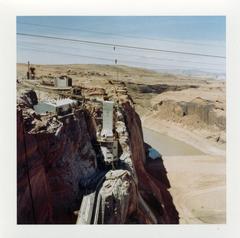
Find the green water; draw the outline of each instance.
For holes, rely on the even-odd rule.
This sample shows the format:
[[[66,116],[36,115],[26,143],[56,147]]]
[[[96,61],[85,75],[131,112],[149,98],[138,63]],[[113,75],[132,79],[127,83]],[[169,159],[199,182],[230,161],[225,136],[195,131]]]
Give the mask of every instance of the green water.
[[[204,153],[203,152],[188,144],[179,140],[173,138],[165,134],[162,134],[146,128],[143,128],[144,140],[161,154],[161,155],[166,156],[173,156],[194,155],[201,155]]]

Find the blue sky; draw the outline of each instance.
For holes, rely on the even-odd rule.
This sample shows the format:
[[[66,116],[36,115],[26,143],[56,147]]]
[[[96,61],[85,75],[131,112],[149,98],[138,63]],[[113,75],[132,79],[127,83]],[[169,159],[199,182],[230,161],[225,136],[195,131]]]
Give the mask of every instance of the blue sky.
[[[221,16],[162,16],[120,17],[114,16],[110,17],[78,16],[36,16],[32,17],[17,17],[17,32],[85,40],[104,42],[112,44],[120,44],[137,46],[141,47],[206,54],[225,56],[226,46],[226,32],[225,17]],[[140,50],[133,50],[122,48],[116,48],[115,51],[110,47],[76,43],[57,40],[29,37],[17,35],[17,62],[25,63],[29,60],[33,63],[47,64],[84,63],[112,64],[117,57],[119,65],[120,64],[150,68],[157,70],[197,70],[222,74],[225,74],[225,59],[174,54],[172,53],[152,52]]]

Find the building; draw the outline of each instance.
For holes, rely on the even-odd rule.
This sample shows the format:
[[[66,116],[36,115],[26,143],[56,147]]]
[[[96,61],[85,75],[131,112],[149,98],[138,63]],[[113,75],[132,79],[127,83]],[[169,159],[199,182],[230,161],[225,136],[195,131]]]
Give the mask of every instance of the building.
[[[104,162],[107,164],[111,164],[116,161],[118,160],[118,142],[115,138],[113,134],[113,108],[114,102],[112,101],[103,101],[102,125],[102,129],[99,138],[98,136],[98,140],[104,158]]]
[[[54,82],[54,86],[58,88],[65,88],[72,87],[72,78],[71,78],[67,76],[61,76],[57,78],[55,78]]]
[[[103,101],[103,116],[102,127],[101,136],[104,137],[113,137],[113,108],[114,102],[112,101]]]
[[[74,105],[77,105],[77,101],[73,100],[69,98],[65,98],[67,99],[54,100],[50,101],[40,102],[36,105],[34,107],[35,111],[39,114],[42,114],[50,112],[54,113],[60,116],[66,115],[72,113],[72,109]]]

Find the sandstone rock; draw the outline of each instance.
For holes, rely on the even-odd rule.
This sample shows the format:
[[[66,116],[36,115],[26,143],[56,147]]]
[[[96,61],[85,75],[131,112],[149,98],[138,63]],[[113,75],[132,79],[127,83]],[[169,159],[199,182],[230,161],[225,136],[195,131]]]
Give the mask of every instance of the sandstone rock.
[[[28,90],[24,92],[18,99],[18,104],[21,105],[26,106],[31,108],[38,103],[38,101],[36,93],[34,90]]]
[[[137,189],[133,179],[130,174],[127,170],[112,170],[105,175],[106,179],[101,188],[99,192],[98,198],[97,209],[101,209],[98,214],[95,218],[95,223],[106,224],[123,224],[126,222],[127,216],[129,216],[136,210],[137,206]]]
[[[178,215],[168,191],[169,185],[162,163],[151,175],[151,165],[149,168],[143,137],[140,118],[134,109],[131,99],[126,95],[113,94],[113,99],[119,102],[114,117],[116,134],[119,139],[119,162],[116,170],[105,171],[110,168],[103,165],[101,159],[101,153],[97,144],[96,136],[99,123],[97,118],[101,110],[96,102],[88,102],[83,109],[75,110],[74,115],[59,120],[51,114],[43,116],[36,115],[27,105],[18,108],[18,204],[18,223],[75,223],[74,211],[78,210],[83,197],[83,204],[96,202],[90,213],[81,210],[77,213],[87,218],[85,223],[106,224],[143,223],[178,223]],[[87,191],[95,188],[90,180],[98,183],[96,190],[88,194]],[[102,182],[102,173],[106,175]],[[155,176],[159,173],[164,173],[160,176]]]
[[[22,110],[17,110],[18,128],[18,141],[17,154],[18,164],[17,168],[18,174],[18,200],[17,204],[18,208],[18,224],[29,223],[74,223],[75,218],[72,212],[78,208],[82,192],[79,187],[79,181],[92,175],[96,170],[97,166],[95,150],[93,148],[86,121],[84,111],[79,111],[75,116],[70,119],[69,123],[60,122],[52,118],[47,118],[41,121],[36,119],[32,115],[28,115],[32,122],[37,122],[31,127],[27,127],[24,123]],[[23,112],[27,115],[27,110]]]
[[[155,213],[156,218],[158,223],[178,223],[179,220],[178,213],[174,205],[170,194],[167,189],[169,187],[159,178],[154,178],[147,170],[145,166],[146,162],[146,154],[143,139],[141,123],[140,119],[138,115],[134,110],[129,103],[124,103],[122,106],[125,119],[126,126],[128,129],[131,155],[131,159],[133,164],[134,171],[138,179],[138,188],[143,198],[152,209]],[[144,217],[141,219],[145,222],[149,221],[149,217],[146,221]],[[143,216],[144,212],[138,213]]]
[[[219,129],[224,130],[225,130],[226,126],[226,121],[225,112],[214,105],[213,102],[206,100],[203,99],[198,97],[193,100],[189,102],[177,102],[173,100],[165,100],[158,103],[153,106],[153,109],[161,114],[164,119],[169,119],[169,118],[173,120],[179,121],[181,117],[187,116],[194,116],[199,119],[199,122],[204,123],[207,125],[216,125]],[[194,121],[192,121],[192,124],[194,124]]]

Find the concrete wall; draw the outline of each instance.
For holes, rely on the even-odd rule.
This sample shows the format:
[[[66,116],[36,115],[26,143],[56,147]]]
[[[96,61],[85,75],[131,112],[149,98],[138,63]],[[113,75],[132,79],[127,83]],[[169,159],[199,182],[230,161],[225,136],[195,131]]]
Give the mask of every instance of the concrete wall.
[[[109,137],[113,136],[113,131],[112,133],[113,127],[113,104],[115,104],[111,101],[103,101],[103,125],[101,135],[104,136],[104,134],[107,138],[109,135]]]
[[[62,88],[68,87],[68,79],[66,78],[63,79],[57,78],[55,80],[55,87]]]

